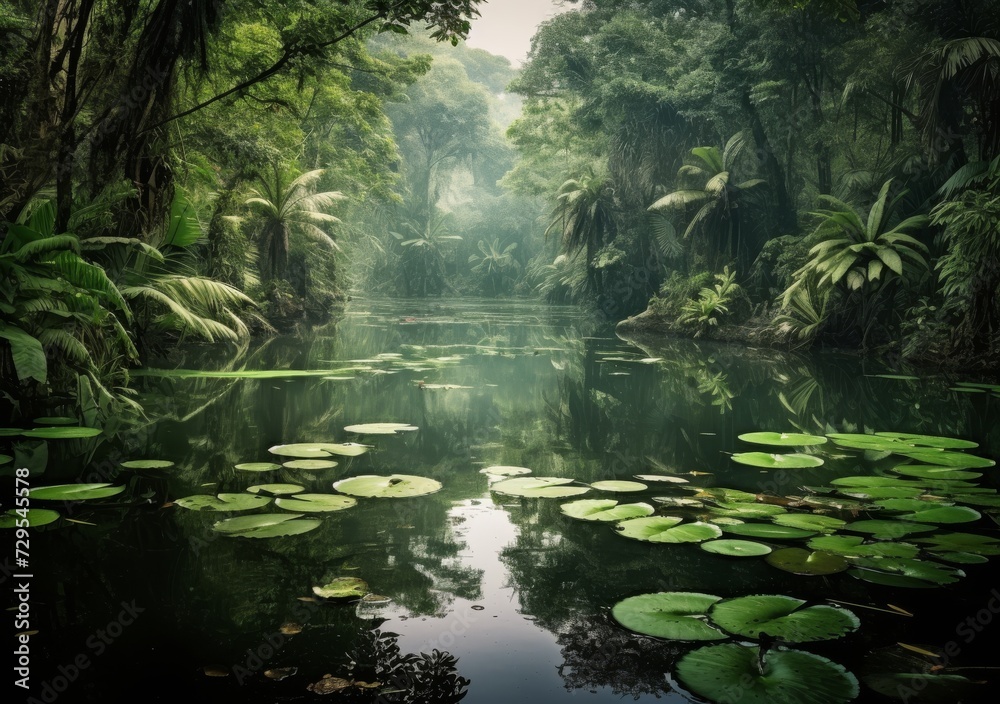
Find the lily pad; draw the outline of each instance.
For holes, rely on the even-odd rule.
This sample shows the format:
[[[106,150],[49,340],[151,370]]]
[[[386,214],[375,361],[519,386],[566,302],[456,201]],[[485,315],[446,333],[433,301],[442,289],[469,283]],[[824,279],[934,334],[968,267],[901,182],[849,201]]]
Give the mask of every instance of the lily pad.
[[[257,472],[262,472],[273,471],[281,468],[281,466],[277,464],[268,462],[255,462],[251,463],[243,463],[235,465],[235,469],[240,471]]]
[[[800,453],[794,454],[772,454],[760,452],[735,453],[731,458],[736,462],[746,465],[770,469],[792,469],[817,467],[824,464],[822,458]]]
[[[877,432],[876,435],[879,436],[901,440],[909,444],[922,447],[941,449],[973,449],[979,447],[978,443],[971,441],[941,436],[937,436],[891,432]]]
[[[618,505],[616,500],[579,500],[578,501],[562,504],[560,508],[564,514],[573,518],[591,521],[618,521],[651,515],[656,511],[653,507],[644,503],[639,503]]]
[[[690,641],[723,640],[728,636],[708,623],[707,610],[722,597],[692,592],[660,592],[629,597],[613,605],[612,615],[619,624],[636,633],[673,640]]]
[[[362,598],[368,591],[368,585],[364,580],[354,577],[339,577],[334,579],[326,585],[313,587],[312,592],[322,598],[335,600],[340,599]]]
[[[701,500],[684,497],[670,497],[663,496],[659,497],[653,497],[652,500],[663,505],[671,507],[688,508],[700,508],[704,507],[704,503]]]
[[[122,486],[113,486],[107,483],[82,483],[76,484],[53,485],[32,488],[29,492],[30,499],[45,500],[78,501],[105,498],[121,494],[126,488]]]
[[[901,520],[858,520],[845,525],[846,530],[871,534],[875,538],[881,540],[895,540],[912,534],[932,531],[935,527]]]
[[[757,495],[753,493],[740,490],[722,487],[700,487],[696,496],[699,497],[709,497],[721,502],[752,503],[756,501]]]
[[[931,554],[937,559],[955,564],[985,564],[989,562],[989,558],[985,556],[966,552],[932,552]]]
[[[353,497],[329,494],[299,494],[291,498],[275,498],[275,505],[283,509],[308,513],[319,512],[329,512],[343,510],[354,506],[358,503]]]
[[[994,460],[964,453],[943,451],[924,450],[900,453],[922,464],[938,465],[958,469],[971,469],[992,467],[996,464]]]
[[[83,427],[75,426],[61,426],[59,427],[48,427],[31,429],[23,432],[24,437],[47,439],[81,439],[94,437],[101,434],[102,430],[98,428]]]
[[[233,537],[264,538],[282,537],[300,534],[313,530],[321,525],[321,521],[317,519],[303,519],[301,514],[257,514],[226,519],[213,524],[213,530]]]
[[[58,512],[47,509],[37,509],[31,508],[26,511],[26,516],[22,517],[15,509],[11,509],[0,515],[0,529],[18,527],[18,523],[27,520],[27,527],[38,527],[50,524],[59,519],[60,515]]]
[[[955,702],[978,699],[983,693],[983,682],[975,682],[964,676],[948,672],[946,668],[942,668],[942,662],[950,662],[950,656],[941,649],[930,645],[919,645],[920,649],[929,654],[924,655],[905,648],[899,643],[875,651],[865,658],[862,673],[862,681],[875,692],[888,697],[927,704],[951,704]]]
[[[434,479],[411,475],[394,474],[389,476],[371,475],[362,475],[342,480],[333,484],[334,488],[342,493],[359,497],[394,498],[405,498],[419,496],[434,493],[442,488],[442,484]]]
[[[333,460],[317,459],[298,459],[283,463],[283,467],[290,469],[307,470],[321,470],[335,467],[339,464]]]
[[[609,480],[593,482],[590,486],[595,489],[602,491],[616,493],[626,493],[643,491],[648,488],[647,485],[638,482],[628,481],[622,481]]]
[[[626,537],[647,542],[675,544],[680,543],[696,543],[720,537],[723,532],[718,526],[703,522],[694,522],[681,525],[677,525],[682,519],[670,516],[653,516],[622,521],[614,527],[620,534]]]
[[[779,638],[784,641],[797,643],[836,639],[860,628],[860,621],[854,613],[840,607],[825,605],[804,606],[806,601],[783,595],[754,595],[723,600],[715,604],[709,612],[712,622],[729,632],[740,636],[757,639],[764,635]]]
[[[839,554],[848,557],[899,557],[906,558],[915,557],[919,552],[918,547],[906,543],[884,542],[865,543],[864,538],[856,536],[821,536],[810,539],[807,544],[811,549]]]
[[[838,573],[848,569],[849,564],[843,556],[823,551],[815,551],[794,547],[789,547],[775,551],[765,558],[768,563],[777,568],[794,574],[808,576],[818,576]]]
[[[328,458],[335,455],[346,456],[358,456],[367,452],[371,446],[355,443],[297,443],[272,446],[268,451],[272,454],[282,456],[306,459],[319,459]]]
[[[738,436],[740,440],[750,443],[777,446],[807,446],[820,445],[827,442],[827,438],[822,436],[798,433],[754,432],[743,434]]]
[[[945,524],[951,524],[971,522],[978,520],[982,516],[979,512],[967,506],[946,506],[934,507],[930,503],[927,509],[899,516],[899,520],[907,520],[922,523]]]
[[[524,467],[512,466],[498,465],[481,469],[479,473],[497,476],[510,477],[531,474],[532,470]]]
[[[174,462],[165,460],[143,459],[145,460],[133,460],[122,462],[121,466],[125,468],[143,470],[147,470],[166,469],[174,466]]]
[[[1000,508],[1000,496],[972,494],[956,494],[949,497],[954,501],[960,503],[993,508]]]
[[[818,532],[831,532],[845,525],[846,521],[830,516],[819,514],[785,513],[787,514],[777,515],[771,519],[775,524]]]
[[[816,535],[816,531],[787,526],[759,523],[745,523],[738,525],[726,526],[724,532],[742,536],[766,539],[795,539],[804,538]]]
[[[345,431],[350,433],[370,435],[392,435],[402,432],[410,432],[418,430],[418,427],[404,423],[369,423],[365,424],[358,424],[346,426]]]
[[[837,446],[850,449],[869,451],[884,452],[902,451],[908,449],[913,449],[915,446],[900,439],[869,434],[849,433],[830,433],[826,436],[833,440]]]
[[[767,555],[772,549],[768,546],[761,543],[750,541],[734,539],[717,539],[701,543],[698,547],[707,552],[733,557],[753,557]]]
[[[684,478],[672,475],[648,474],[640,474],[635,476],[636,479],[646,482],[659,482],[683,484],[689,483],[689,480]]]
[[[78,419],[74,417],[60,416],[54,416],[52,417],[47,417],[35,418],[33,422],[39,425],[62,426],[73,426],[79,423]]]
[[[958,569],[923,560],[912,558],[860,558],[854,561],[856,566],[864,569],[851,571],[863,580],[893,586],[908,586],[899,580],[888,580],[872,574],[872,571],[888,574],[893,577],[902,577],[936,585],[942,585],[954,583],[964,576],[964,572]]]
[[[253,494],[257,494],[263,492],[273,495],[284,495],[295,494],[304,491],[304,487],[299,485],[276,483],[274,484],[269,484],[255,485],[248,487],[246,491]]]
[[[217,496],[207,495],[195,495],[177,499],[174,503],[186,509],[200,511],[245,511],[263,507],[271,503],[271,498],[244,493],[221,493]]]
[[[901,475],[926,479],[962,480],[973,479],[977,479],[981,477],[983,473],[968,470],[956,469],[944,466],[924,465],[900,465],[893,468],[892,471]]]
[[[821,656],[799,650],[771,649],[762,657],[760,649],[736,644],[723,644],[703,647],[684,656],[677,662],[676,675],[686,688],[712,702],[734,702],[736,694],[740,704],[844,704],[859,696],[859,686],[856,678],[843,667]]]
[[[566,498],[583,494],[589,491],[589,487],[570,486],[575,480],[568,478],[542,477],[518,477],[504,480],[492,485],[490,489],[502,494],[532,498]]]
[[[915,539],[917,543],[930,545],[936,550],[945,550],[957,552],[967,552],[987,556],[995,556],[1000,555],[1000,543],[997,538],[969,533],[955,532],[951,533],[940,533],[925,538]]]
[[[766,518],[786,513],[788,510],[781,506],[771,504],[735,502],[719,502],[716,508],[711,509],[714,515],[730,516],[734,516],[742,518]]]

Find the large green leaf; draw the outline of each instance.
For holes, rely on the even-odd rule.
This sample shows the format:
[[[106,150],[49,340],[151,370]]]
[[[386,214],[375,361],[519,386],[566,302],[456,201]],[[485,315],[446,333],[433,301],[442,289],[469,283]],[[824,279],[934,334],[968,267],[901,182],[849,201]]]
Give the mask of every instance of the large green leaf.
[[[639,503],[618,505],[617,500],[580,500],[560,505],[561,511],[566,515],[574,518],[591,521],[618,521],[652,515],[656,511],[653,507],[644,503]]]
[[[47,377],[47,363],[44,350],[38,339],[18,327],[0,323],[0,337],[5,338],[10,344],[15,368],[19,381],[34,379],[40,383],[45,384]]]
[[[616,621],[626,628],[637,633],[673,640],[692,641],[719,640],[726,639],[727,635],[708,623],[707,611],[722,597],[692,592],[660,592],[629,597],[613,605],[612,614]]]
[[[61,426],[59,427],[46,427],[27,430],[22,433],[25,437],[45,439],[81,439],[94,437],[101,434],[102,430],[98,428],[82,427]]]
[[[410,475],[394,474],[389,476],[369,475],[362,475],[342,480],[334,483],[333,487],[342,493],[358,497],[397,498],[404,498],[424,495],[436,492],[442,488],[442,484],[434,479]]]
[[[648,542],[673,544],[680,543],[695,543],[719,537],[723,534],[718,526],[708,523],[696,522],[678,525],[682,519],[670,516],[652,516],[622,521],[615,526],[615,530],[625,537]]]
[[[996,464],[994,460],[960,452],[925,450],[905,452],[898,453],[924,464],[937,465],[959,469],[971,469],[992,467]]]
[[[712,702],[738,702],[742,704],[844,704],[859,696],[858,680],[843,667],[821,656],[797,650],[772,649],[762,658],[760,649],[736,644],[722,644],[703,647],[684,656],[677,663],[676,674],[683,685],[696,694]]]
[[[717,602],[709,612],[712,622],[732,633],[740,636],[757,639],[767,636],[779,638],[787,642],[806,642],[835,639],[844,636],[860,627],[860,621],[851,611],[838,607],[823,605],[805,606],[806,601],[783,595],[756,595],[729,599]]]

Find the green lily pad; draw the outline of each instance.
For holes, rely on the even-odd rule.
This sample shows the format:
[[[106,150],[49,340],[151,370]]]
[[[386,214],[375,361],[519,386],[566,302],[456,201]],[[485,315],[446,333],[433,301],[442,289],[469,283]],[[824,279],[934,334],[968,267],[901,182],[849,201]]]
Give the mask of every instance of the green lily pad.
[[[625,493],[642,491],[648,488],[645,484],[631,481],[620,481],[609,480],[605,481],[593,482],[590,486],[595,489],[602,491],[616,493]]]
[[[815,514],[787,513],[780,515],[773,516],[772,520],[775,524],[808,530],[818,532],[831,532],[845,525],[846,521],[831,516]]]
[[[583,494],[589,492],[589,487],[570,486],[575,480],[568,478],[542,477],[517,477],[497,482],[491,486],[490,490],[503,494],[531,498],[566,498]]]
[[[700,508],[704,507],[704,503],[701,500],[684,497],[653,497],[652,500],[669,507],[684,508]]]
[[[882,558],[859,558],[854,561],[855,566],[865,569],[851,571],[862,579],[892,586],[905,586],[904,582],[897,580],[886,580],[878,575],[872,575],[872,571],[880,573],[885,573],[893,577],[902,577],[936,585],[943,585],[957,582],[960,578],[965,576],[961,570],[932,562],[911,558],[901,558],[886,557]]]
[[[966,552],[930,552],[937,559],[955,564],[985,564],[989,562],[989,558],[985,556]]]
[[[233,537],[264,538],[282,537],[300,534],[313,530],[321,525],[321,521],[317,519],[303,519],[301,514],[256,514],[231,518],[216,522],[213,526],[213,530]]]
[[[860,628],[860,622],[853,612],[839,607],[824,605],[806,606],[804,600],[782,595],[755,595],[722,600],[713,605],[709,613],[712,622],[733,634],[756,639],[761,638],[762,634],[795,643],[837,639]]]
[[[372,435],[392,435],[402,432],[410,432],[418,430],[418,427],[404,423],[369,423],[365,424],[358,424],[346,426],[345,431],[350,433]]]
[[[30,489],[29,495],[32,499],[45,500],[78,501],[105,498],[121,494],[126,488],[122,486],[113,486],[107,483],[83,483],[79,484],[68,484],[37,487]]]
[[[660,482],[682,484],[688,484],[689,480],[684,478],[672,475],[648,474],[640,474],[635,476],[636,479],[646,482]]]
[[[615,525],[615,530],[625,537],[648,542],[673,544],[680,543],[695,543],[719,537],[723,534],[719,527],[709,523],[695,522],[678,525],[683,519],[671,516],[651,516],[623,521]]]
[[[46,427],[27,430],[22,433],[25,437],[45,439],[81,439],[94,437],[101,434],[102,430],[98,428],[83,427],[75,426],[61,426],[59,427]]]
[[[995,556],[1000,555],[1000,543],[997,538],[969,533],[955,532],[951,533],[940,533],[924,538],[917,539],[913,542],[930,545],[936,550],[946,550],[956,552],[967,552],[987,556]]]
[[[439,491],[442,487],[441,483],[433,479],[411,475],[394,474],[389,476],[371,475],[362,475],[342,480],[333,484],[334,488],[342,493],[358,497],[393,498],[405,498],[425,495]]]
[[[849,557],[897,557],[906,558],[915,557],[919,552],[918,547],[906,543],[882,542],[865,543],[863,537],[839,535],[835,536],[821,536],[810,539],[806,545],[814,550],[829,552]]]
[[[614,605],[612,615],[618,623],[627,629],[637,633],[666,639],[686,641],[726,640],[727,635],[707,623],[707,610],[722,597],[692,592],[661,592],[652,594],[644,594],[627,598]]]
[[[742,518],[766,518],[782,514],[787,513],[787,509],[781,506],[771,504],[735,502],[718,502],[717,507],[712,509],[713,515],[728,516],[732,516]]]
[[[749,537],[767,539],[795,539],[804,538],[816,535],[816,531],[787,526],[759,523],[746,523],[738,525],[726,526],[724,530],[727,533]]]
[[[304,491],[304,487],[299,485],[291,484],[273,483],[275,484],[269,484],[255,485],[248,487],[246,491],[253,494],[257,494],[263,492],[273,495],[286,495],[295,494]]]
[[[73,426],[78,425],[79,422],[77,418],[64,416],[54,416],[52,417],[47,417],[35,418],[33,422],[39,425],[62,426]]]
[[[369,590],[368,585],[364,580],[354,577],[340,577],[334,579],[326,585],[319,587],[313,587],[313,593],[322,598],[334,600],[360,598],[364,596]]]
[[[272,454],[282,456],[306,459],[324,459],[335,455],[346,456],[358,456],[367,452],[371,446],[355,443],[297,443],[272,446],[268,451]]]
[[[823,508],[830,508],[845,511],[853,511],[865,509],[869,506],[864,502],[856,500],[830,496],[809,496],[801,498],[801,502],[809,506]]]
[[[734,557],[753,557],[767,555],[772,549],[768,546],[761,543],[750,541],[734,539],[717,539],[701,543],[699,547],[703,550],[711,553]]]
[[[257,472],[262,472],[273,471],[281,468],[281,465],[268,462],[253,462],[251,463],[243,463],[235,465],[235,469],[240,471]]]
[[[971,522],[978,520],[982,516],[979,512],[967,506],[949,506],[933,507],[929,505],[927,509],[899,516],[899,520],[907,520],[922,523],[945,524],[951,524]]]
[[[994,460],[959,452],[924,450],[899,453],[922,464],[937,465],[959,469],[972,469],[993,467],[996,463]]]
[[[799,650],[773,649],[768,651],[761,664],[761,649],[734,644],[722,644],[703,647],[687,654],[678,661],[675,672],[682,684],[692,692],[712,702],[738,702],[742,704],[844,704],[859,696],[858,680],[843,667],[821,656]]]
[[[924,490],[918,487],[886,486],[879,487],[843,487],[838,489],[839,492],[852,497],[874,500],[896,498],[910,498],[918,496],[922,494]]]
[[[0,529],[18,527],[18,523],[25,520],[27,521],[27,527],[38,527],[50,524],[59,519],[60,515],[58,512],[47,509],[37,509],[31,508],[26,511],[26,516],[22,517],[15,509],[11,509],[0,515]]]
[[[818,576],[838,573],[848,569],[849,564],[843,556],[823,551],[815,551],[794,547],[778,549],[764,559],[769,564],[777,568],[794,574],[808,576]]]
[[[271,503],[271,498],[244,493],[221,493],[217,496],[207,495],[194,495],[174,500],[175,504],[189,510],[204,511],[245,511],[263,507]]]
[[[573,518],[591,521],[618,521],[651,515],[656,511],[653,507],[644,503],[639,503],[618,505],[616,500],[579,500],[561,505],[561,512]]]
[[[926,479],[962,480],[981,478],[982,473],[973,471],[956,469],[950,467],[929,465],[900,465],[893,468],[892,471],[901,475]]]
[[[488,467],[480,470],[480,473],[496,476],[510,477],[531,474],[532,470],[524,467],[512,466],[498,465]]]
[[[836,445],[843,448],[868,451],[885,452],[899,451],[914,448],[915,446],[900,439],[868,434],[848,433],[831,433],[826,436],[833,440]]]
[[[822,436],[798,433],[754,432],[743,434],[738,436],[740,440],[750,443],[777,446],[810,446],[823,444],[827,442],[827,438]]]
[[[887,697],[926,704],[951,704],[962,701],[979,699],[983,695],[984,683],[973,681],[964,676],[942,670],[942,663],[948,663],[950,656],[941,648],[926,644],[918,645],[922,650],[933,655],[923,655],[896,644],[875,651],[865,658],[862,673],[862,681],[875,692]]]
[[[877,501],[874,505],[890,511],[910,512],[923,510],[939,506],[952,504],[936,498],[921,498],[887,499]]]
[[[870,534],[878,540],[895,540],[913,534],[927,532],[935,529],[931,526],[900,520],[858,520],[846,525],[845,530]]]
[[[941,436],[935,436],[905,433],[885,432],[879,432],[875,434],[879,436],[901,440],[909,444],[922,447],[941,449],[973,449],[979,447],[978,443],[971,441]]]
[[[335,467],[339,464],[333,460],[317,459],[298,459],[283,463],[283,467],[290,469],[307,470],[321,470]]]
[[[772,454],[760,452],[747,452],[745,453],[737,453],[732,456],[733,460],[739,463],[751,466],[772,469],[790,469],[818,467],[824,464],[822,458],[800,453],[794,454]]]
[[[355,506],[358,502],[353,497],[329,494],[299,494],[291,498],[275,498],[275,505],[282,509],[307,513],[320,512],[329,512],[343,510]]]
[[[134,469],[145,470],[166,469],[174,466],[174,462],[165,460],[160,460],[147,459],[143,460],[133,460],[122,462],[121,466],[125,468]]]
[[[723,487],[701,487],[695,496],[700,498],[705,497],[712,498],[719,502],[752,503],[756,501],[757,495],[749,492]]]
[[[875,476],[849,476],[845,477],[839,477],[831,480],[829,484],[839,487],[910,487],[921,488],[924,484],[901,477]]]
[[[968,494],[955,494],[950,497],[953,501],[960,503],[993,508],[1000,508],[1000,496],[990,495]]]

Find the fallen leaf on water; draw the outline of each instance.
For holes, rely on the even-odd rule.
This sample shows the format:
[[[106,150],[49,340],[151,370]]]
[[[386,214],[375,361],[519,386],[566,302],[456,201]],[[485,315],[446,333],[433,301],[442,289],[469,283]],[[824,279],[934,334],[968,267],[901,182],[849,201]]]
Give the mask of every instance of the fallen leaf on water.
[[[373,689],[381,687],[383,683],[377,682],[372,682],[354,681],[352,685],[361,689]]]
[[[345,679],[335,677],[326,673],[320,681],[309,685],[306,690],[322,695],[329,694],[343,690],[352,685],[351,682]]]
[[[95,526],[98,524],[77,519],[67,518],[66,520],[69,522],[85,525],[91,526]]]
[[[313,597],[298,597],[297,599],[302,602],[317,603],[318,601],[319,600]]]
[[[897,606],[892,604],[887,604],[888,607],[894,611],[903,615],[913,617],[914,615],[908,611]]]
[[[278,681],[285,679],[296,674],[297,672],[297,667],[285,667],[283,668],[269,669],[264,672],[265,677]]]
[[[286,635],[295,635],[301,633],[303,629],[302,625],[297,623],[292,622],[289,622],[282,624],[279,630],[281,634]]]
[[[936,658],[940,658],[939,654],[935,653],[919,647],[900,642],[896,643],[901,647],[916,653],[930,657]]]
[[[220,666],[205,666],[203,669],[204,674],[209,677],[227,677],[229,674],[229,670]]]

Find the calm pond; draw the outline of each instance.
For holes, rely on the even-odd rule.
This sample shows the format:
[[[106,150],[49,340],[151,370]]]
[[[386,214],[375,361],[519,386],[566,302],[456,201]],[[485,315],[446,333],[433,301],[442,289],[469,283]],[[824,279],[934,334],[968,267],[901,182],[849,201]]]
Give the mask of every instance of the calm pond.
[[[325,701],[444,702],[529,702],[650,700],[699,701],[676,675],[678,660],[705,645],[757,643],[754,638],[719,633],[716,643],[650,638],[621,627],[610,612],[615,603],[638,594],[681,591],[727,598],[768,593],[845,607],[860,620],[837,638],[788,645],[839,663],[861,681],[858,701],[889,701],[871,687],[946,693],[932,701],[974,701],[991,687],[938,679],[932,673],[995,665],[997,592],[995,498],[993,469],[944,468],[913,447],[915,474],[892,474],[901,457],[863,443],[776,449],[738,439],[744,432],[765,431],[818,434],[893,431],[966,439],[980,444],[966,453],[987,459],[1000,456],[999,397],[950,377],[895,378],[880,363],[832,354],[800,356],[674,340],[629,343],[579,309],[464,299],[423,301],[354,300],[338,320],[306,336],[269,339],[235,361],[200,347],[150,366],[220,374],[146,373],[133,382],[150,423],[107,440],[5,440],[2,450],[33,469],[34,486],[104,480],[127,488],[116,497],[70,504],[49,501],[63,519],[32,533],[33,599],[32,678],[37,686],[66,685],[58,701],[177,701],[177,695],[245,702],[313,700],[307,687],[329,674],[355,683]],[[212,528],[220,519],[284,511],[274,505],[239,513],[188,510],[172,502],[196,494],[243,493],[250,486],[280,483],[327,495],[346,476],[414,474],[441,482],[441,491],[410,498],[361,498],[345,511],[297,512],[320,526],[297,535],[255,539],[225,535]],[[810,539],[853,536],[836,549],[852,563],[816,576],[792,575],[758,556],[713,555],[697,543],[657,544],[616,534],[613,522],[571,519],[559,507],[584,498],[636,503],[772,549],[805,546]],[[574,479],[573,487],[652,474],[634,494],[595,489],[569,498],[533,498],[490,491],[489,466],[530,467],[533,476]],[[850,549],[870,534],[833,528],[875,516],[916,527],[905,539],[922,550],[884,570]],[[335,468],[244,471],[235,464],[295,461],[268,449],[285,443],[372,444],[360,457],[334,456]],[[942,505],[971,506],[983,516],[966,522],[923,521],[912,504],[854,504],[929,494]],[[771,511],[832,518],[819,534],[790,522],[788,536],[741,534],[740,524],[779,526]],[[361,578],[371,591],[366,601],[323,602],[312,591],[338,577]],[[383,435],[348,433],[346,425],[384,422],[410,423],[418,429]],[[767,515],[751,512],[740,492],[696,492],[699,487],[741,490],[771,497]],[[734,462],[732,453],[785,453],[771,469]],[[782,459],[798,452],[822,458],[823,466],[785,469]],[[225,373],[242,370],[317,370],[317,375],[275,374],[253,379]],[[171,469],[127,469],[121,463],[139,458],[171,461]],[[877,475],[889,479],[870,483],[830,485],[838,477]],[[953,671],[976,681],[993,679],[990,669]],[[988,536],[987,542],[946,542],[952,533]],[[758,701],[737,688],[715,701]],[[809,486],[828,503],[796,503]],[[939,653],[936,662],[898,642]],[[924,663],[930,677],[903,675]],[[437,650],[458,658],[410,656]]]

